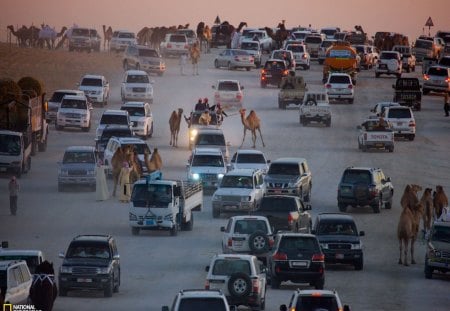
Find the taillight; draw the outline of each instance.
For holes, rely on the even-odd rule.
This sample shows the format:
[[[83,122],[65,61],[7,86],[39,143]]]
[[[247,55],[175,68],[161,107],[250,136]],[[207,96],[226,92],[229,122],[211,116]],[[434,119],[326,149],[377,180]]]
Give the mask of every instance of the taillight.
[[[290,225],[294,222],[294,218],[293,218],[291,213],[289,213],[288,216],[288,222]]]
[[[449,83],[450,82],[450,78],[446,78],[445,81],[447,83]]]
[[[352,83],[351,85],[350,83],[348,86],[349,89],[352,89],[353,87]]]
[[[274,240],[271,236],[269,239],[269,245],[271,249],[274,245]]]
[[[288,72],[288,70],[285,70],[283,71],[283,75],[286,75],[284,76],[288,75],[289,70]]]
[[[172,46],[169,42],[167,45],[167,48],[172,48]]]
[[[232,247],[232,238],[229,238],[228,241],[227,245],[230,247]]]
[[[414,121],[410,121],[409,123],[409,127],[415,127],[416,126]]]
[[[302,58],[307,59],[307,55],[305,54],[303,54]]]
[[[205,283],[205,289],[208,290],[210,289],[210,285],[209,280],[206,280]]]
[[[185,49],[189,49],[189,45],[187,43],[184,47]]]
[[[257,293],[259,292],[259,283],[257,279],[253,279],[252,282],[252,292]]]
[[[242,98],[242,94],[241,93],[237,93],[236,95],[236,99],[241,100]]]
[[[273,259],[276,260],[287,260],[287,254],[279,252],[277,252],[273,255]]]
[[[325,87],[329,89],[331,88],[331,84],[326,84]]]
[[[424,80],[429,80],[430,79],[429,75],[425,74],[423,76]]]
[[[266,72],[265,68],[264,70],[263,68],[261,71],[261,74],[265,74]]]
[[[378,192],[376,186],[377,185],[369,185],[369,188],[368,189],[371,196],[373,197],[377,196]]]
[[[312,262],[324,262],[325,259],[325,255],[323,254],[314,254],[312,257]]]

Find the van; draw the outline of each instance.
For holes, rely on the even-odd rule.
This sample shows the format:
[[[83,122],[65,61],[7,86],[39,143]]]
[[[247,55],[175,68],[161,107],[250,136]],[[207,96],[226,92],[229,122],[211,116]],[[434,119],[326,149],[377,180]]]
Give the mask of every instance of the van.
[[[26,262],[22,260],[18,261],[14,260],[7,260],[5,261],[0,261],[0,288],[6,289],[5,296],[4,300],[5,304],[26,304],[28,300],[30,288],[32,284],[32,277],[29,270]],[[4,310],[7,310],[5,306],[4,305]]]

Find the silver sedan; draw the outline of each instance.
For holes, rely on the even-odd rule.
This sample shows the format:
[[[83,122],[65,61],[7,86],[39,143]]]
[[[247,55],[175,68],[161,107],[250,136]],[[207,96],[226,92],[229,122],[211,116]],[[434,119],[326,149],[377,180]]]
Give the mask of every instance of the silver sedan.
[[[224,51],[217,55],[214,61],[214,66],[217,68],[222,67],[226,67],[230,70],[240,68],[244,68],[248,71],[255,67],[254,61],[254,57],[245,50],[235,49],[225,49]]]

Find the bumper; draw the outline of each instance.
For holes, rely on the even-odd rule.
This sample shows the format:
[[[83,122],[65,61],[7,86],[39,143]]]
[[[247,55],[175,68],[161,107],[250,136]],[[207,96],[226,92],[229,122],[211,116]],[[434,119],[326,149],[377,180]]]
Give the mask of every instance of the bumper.
[[[291,195],[298,196],[299,194],[298,189],[296,188],[266,188],[266,195]]]
[[[446,86],[444,85],[440,85],[430,84],[424,83],[423,85],[423,89],[436,92],[450,92],[450,85]]]
[[[229,213],[238,212],[246,212],[253,211],[254,202],[230,202],[216,201],[212,201],[212,205],[214,209],[219,209],[221,213],[222,213],[231,212]]]
[[[153,96],[152,94],[140,93],[125,92],[122,97],[126,100],[143,100],[149,102],[150,104],[153,103]]]
[[[17,163],[13,163],[7,164],[9,163],[4,163],[0,164],[0,173],[5,173],[10,172],[14,173],[21,172],[22,170],[22,163],[21,163],[15,162]]]
[[[362,145],[368,148],[389,148],[394,146],[394,143],[391,141],[387,142],[366,142]]]
[[[82,177],[69,177],[71,176],[65,177],[60,177],[62,176],[58,177],[58,184],[63,185],[70,185],[68,184],[76,185],[74,184],[80,185],[84,185],[95,186],[96,184],[96,178],[95,176],[91,177],[86,177],[88,176]]]
[[[352,264],[363,259],[363,254],[361,250],[335,250],[323,249],[323,252],[325,256],[325,262],[329,263],[333,263]]]
[[[58,280],[58,284],[60,288],[69,289],[80,289],[105,290],[109,285],[111,281],[111,275],[94,275],[96,276],[88,275],[79,275],[75,276],[68,274],[60,274]]]
[[[318,281],[319,280],[324,279],[324,274],[318,271],[300,271],[290,270],[288,271],[282,271],[272,274],[272,278],[273,277],[277,278],[280,281],[291,281],[295,283],[314,283]]]
[[[134,126],[133,125],[132,130],[136,135],[143,136],[147,134],[146,131],[146,130],[145,126]]]
[[[240,305],[244,305],[254,307],[260,306],[261,302],[261,295],[252,293],[249,296],[241,298],[232,296],[226,296],[229,305],[233,305],[237,306]]]
[[[302,118],[305,120],[319,122],[326,122],[332,119],[330,115],[322,116],[318,115],[314,116],[308,115],[301,115],[301,119]]]
[[[351,197],[338,197],[338,204],[345,204],[355,206],[359,206],[374,205],[377,203],[377,199],[375,198],[370,198],[372,199],[367,198],[359,199],[359,200],[355,198]]]
[[[270,77],[264,76],[266,77],[261,77],[260,81],[262,85],[263,83],[266,84],[277,85],[281,83],[282,77],[280,76],[274,76]]]
[[[73,119],[63,118],[59,117],[61,118],[57,118],[57,123],[59,126],[70,127],[74,127],[85,128],[89,126],[89,121],[86,119]]]
[[[344,94],[332,93],[328,93],[329,100],[330,99],[335,99],[337,100],[342,99],[346,100],[355,98],[353,94]]]
[[[129,222],[130,226],[134,228],[138,228],[142,230],[169,230],[173,228],[175,224],[170,220],[161,220],[151,219],[147,219],[145,220],[130,220]]]
[[[381,69],[376,68],[378,69],[375,70],[376,74],[380,74],[395,75],[400,75],[401,73],[401,71],[397,70]]]
[[[426,263],[429,267],[443,271],[450,271],[450,257],[449,259],[441,258],[426,258]]]
[[[165,66],[156,65],[148,64],[141,64],[141,70],[143,70],[147,72],[153,73],[162,74],[164,73],[166,69]]]

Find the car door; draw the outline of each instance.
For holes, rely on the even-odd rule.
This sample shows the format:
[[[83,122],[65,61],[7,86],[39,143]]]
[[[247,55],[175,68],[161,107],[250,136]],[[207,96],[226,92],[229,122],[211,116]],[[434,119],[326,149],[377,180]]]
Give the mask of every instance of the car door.
[[[264,269],[263,268],[262,262],[261,262],[255,257],[251,260],[253,260],[253,264],[255,269],[255,274],[257,277],[259,283],[260,295],[261,299],[265,299],[266,293],[266,287],[267,277]]]
[[[301,200],[297,198],[297,201],[299,208],[298,231],[301,232],[306,233],[310,233],[311,229],[311,218],[310,214],[307,210],[306,206]]]
[[[253,180],[255,191],[255,200],[258,207],[260,203],[262,198],[265,194],[265,186],[264,179],[262,173],[258,172],[253,176]]]
[[[384,201],[387,201],[391,199],[391,184],[388,180],[387,182],[387,178],[382,171],[379,171],[378,173],[377,171],[378,179],[380,179],[376,182],[380,182],[382,189],[381,187],[382,196],[384,199]]]

